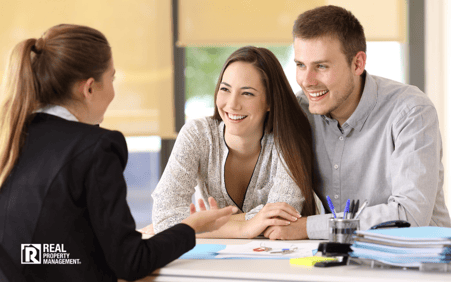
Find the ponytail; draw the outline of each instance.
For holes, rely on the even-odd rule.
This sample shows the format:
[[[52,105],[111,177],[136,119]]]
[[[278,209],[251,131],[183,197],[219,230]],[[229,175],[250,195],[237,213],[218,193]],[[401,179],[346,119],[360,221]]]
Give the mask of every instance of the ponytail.
[[[25,128],[27,120],[34,110],[36,105],[36,96],[35,81],[31,61],[31,51],[35,44],[36,39],[29,39],[19,43],[12,51],[4,77],[0,94],[0,187],[2,186],[11,172],[20,154],[20,149],[24,142]]]
[[[77,100],[72,95],[72,89],[75,82],[93,78],[98,82],[102,75],[107,69],[111,60],[111,47],[103,34],[95,29],[85,26],[62,24],[50,28],[40,39],[29,39],[21,42],[12,50],[0,92],[0,190],[16,163],[25,140],[27,124],[32,120],[34,111],[41,107],[48,105],[63,105]]]

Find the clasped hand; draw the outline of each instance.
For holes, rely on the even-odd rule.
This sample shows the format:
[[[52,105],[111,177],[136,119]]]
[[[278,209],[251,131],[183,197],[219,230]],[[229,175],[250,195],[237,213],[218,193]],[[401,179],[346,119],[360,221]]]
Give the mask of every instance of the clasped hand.
[[[247,221],[243,226],[242,233],[244,237],[249,238],[254,238],[262,233],[269,228],[277,226],[288,226],[292,223],[297,221],[301,216],[292,206],[288,204],[283,202],[277,203],[269,203],[264,206],[253,218]],[[273,238],[267,237],[273,239],[281,239],[279,238]]]

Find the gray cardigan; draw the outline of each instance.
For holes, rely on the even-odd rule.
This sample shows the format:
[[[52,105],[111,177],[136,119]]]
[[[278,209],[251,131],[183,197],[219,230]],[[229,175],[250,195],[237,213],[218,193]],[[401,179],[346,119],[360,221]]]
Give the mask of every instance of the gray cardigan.
[[[210,195],[217,201],[220,208],[230,205],[237,206],[227,193],[224,178],[224,168],[228,153],[228,148],[224,139],[224,123],[209,117],[188,121],[179,133],[167,165],[161,179],[152,195],[154,201],[153,205],[152,218],[155,232],[160,232],[180,222],[189,215],[189,208],[196,185],[208,208],[207,200]],[[286,166],[280,158],[274,143],[273,134],[265,134],[261,140],[261,151],[252,176],[246,192],[241,212],[246,213],[246,220],[250,219],[261,210],[266,203],[285,202],[294,207],[297,211],[302,212],[304,198],[299,188],[295,183],[285,168]]]

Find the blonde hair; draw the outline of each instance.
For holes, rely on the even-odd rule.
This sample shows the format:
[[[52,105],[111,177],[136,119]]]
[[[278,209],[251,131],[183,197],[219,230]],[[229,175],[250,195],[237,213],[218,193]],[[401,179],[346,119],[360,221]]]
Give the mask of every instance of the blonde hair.
[[[42,38],[37,39],[33,38],[25,40],[16,45],[10,55],[0,91],[0,188],[5,183],[18,159],[25,140],[27,126],[33,117],[33,112],[39,107],[49,104],[61,104],[72,99],[72,94],[71,90],[75,82],[93,77],[96,81],[100,81],[102,75],[108,67],[111,57],[111,49],[105,36],[97,30],[84,26],[62,24],[49,29]]]

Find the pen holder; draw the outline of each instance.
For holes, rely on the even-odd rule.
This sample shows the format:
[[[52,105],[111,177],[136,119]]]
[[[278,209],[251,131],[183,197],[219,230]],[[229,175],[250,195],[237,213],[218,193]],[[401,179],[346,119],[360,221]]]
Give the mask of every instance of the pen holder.
[[[329,242],[344,243],[352,243],[353,235],[355,231],[360,229],[360,223],[359,219],[353,219],[333,218],[329,218]]]

